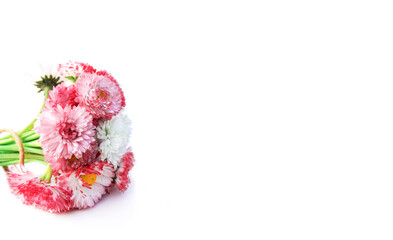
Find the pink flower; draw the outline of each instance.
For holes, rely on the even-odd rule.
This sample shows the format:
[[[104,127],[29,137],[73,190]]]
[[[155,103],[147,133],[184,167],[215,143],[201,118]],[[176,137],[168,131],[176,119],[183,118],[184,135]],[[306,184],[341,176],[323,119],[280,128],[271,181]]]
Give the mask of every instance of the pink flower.
[[[71,158],[63,158],[65,157],[58,158],[50,156],[46,156],[46,162],[48,162],[54,172],[63,171],[71,171],[76,170],[86,165],[88,165],[97,161],[98,157],[98,147],[96,142],[95,141],[91,143],[90,148],[86,150],[87,151],[83,153],[81,158],[78,158],[73,155]]]
[[[130,182],[129,173],[132,168],[133,168],[135,160],[130,148],[128,151],[123,157],[120,162],[119,168],[116,173],[116,178],[115,182],[117,187],[120,191],[125,192],[128,188]]]
[[[57,107],[48,109],[39,115],[40,124],[35,127],[35,131],[40,137],[39,141],[41,142],[44,154],[50,164],[56,168],[53,164],[53,158],[57,159],[61,158],[70,159],[74,156],[79,159],[90,148],[92,143],[95,142],[95,134],[92,116],[83,108],[79,106],[72,107],[68,105],[63,108],[58,104]]]
[[[71,197],[71,193],[64,188],[54,183],[47,184],[38,177],[18,165],[14,165],[9,167],[10,171],[8,174],[8,182],[11,189],[12,193],[22,200],[24,204],[31,205],[43,210],[53,213],[57,213],[64,212],[68,211],[71,207],[72,202],[70,201]]]
[[[45,102],[45,107],[43,111],[47,110],[49,108],[57,108],[57,105],[59,105],[63,108],[68,105],[73,107],[78,105],[79,104],[75,101],[76,95],[76,89],[75,85],[66,86],[64,82],[54,88],[50,91],[49,92],[49,97]]]
[[[57,72],[62,77],[72,76],[73,77],[78,77],[84,73],[94,73],[97,71],[93,67],[88,64],[77,62],[70,61],[64,64],[59,64]]]
[[[122,90],[117,82],[111,75],[104,71],[99,71],[101,72],[90,74],[84,74],[80,76],[76,82],[77,91],[78,95],[77,100],[80,104],[80,105],[84,107],[92,114],[94,118],[103,118],[109,120],[114,116],[118,114],[125,105],[125,101],[124,94]]]
[[[59,178],[60,185],[67,187],[68,190],[72,192],[71,200],[73,201],[73,207],[76,208],[83,209],[89,207],[93,207],[101,198],[106,192],[107,187],[111,185],[115,174],[114,166],[111,163],[99,161],[89,165],[88,165],[76,171],[72,171],[63,173]]]

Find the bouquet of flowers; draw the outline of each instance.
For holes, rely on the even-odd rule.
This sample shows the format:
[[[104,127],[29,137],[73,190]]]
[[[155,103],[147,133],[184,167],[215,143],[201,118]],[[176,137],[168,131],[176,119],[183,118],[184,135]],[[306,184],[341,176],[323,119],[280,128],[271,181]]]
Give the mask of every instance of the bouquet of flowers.
[[[12,192],[26,204],[53,213],[67,212],[71,209],[82,209],[94,206],[110,189],[114,187],[123,192],[128,188],[130,182],[129,171],[134,167],[134,156],[129,144],[129,140],[131,133],[131,122],[123,110],[126,104],[124,94],[118,83],[111,74],[104,70],[98,71],[88,64],[71,61],[65,64],[60,64],[55,74],[43,75],[36,85],[45,96],[44,102],[40,114],[29,125],[19,132],[15,132],[9,129],[0,129],[0,133],[8,131],[9,135],[0,138],[0,164],[7,173],[8,182]],[[37,162],[47,165],[47,169],[41,177],[36,176],[25,168],[24,163]]]

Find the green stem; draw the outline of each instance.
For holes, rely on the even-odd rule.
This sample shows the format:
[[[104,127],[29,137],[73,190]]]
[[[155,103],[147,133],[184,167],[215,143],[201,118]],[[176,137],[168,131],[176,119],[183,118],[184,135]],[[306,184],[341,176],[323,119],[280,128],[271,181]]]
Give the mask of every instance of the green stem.
[[[2,140],[12,137],[10,135],[6,135],[6,136],[0,138],[0,140]]]
[[[16,145],[8,145],[6,146],[0,146],[0,151],[3,152],[19,152],[18,146]],[[43,152],[41,148],[24,147],[24,149],[25,153],[29,153],[43,155]]]
[[[23,143],[23,146],[26,147],[37,148],[41,148],[41,143],[40,143],[37,141],[30,141],[32,142],[27,142]]]
[[[40,148],[35,148],[25,147],[24,150],[25,148],[25,153],[29,153],[43,155],[43,150]]]
[[[36,117],[32,122],[28,123],[30,124],[26,126],[23,130],[19,131],[18,130],[18,135],[22,136],[20,135],[22,134],[33,129],[34,125],[37,120]]]
[[[29,142],[23,142],[23,146],[25,147],[32,148],[41,148],[41,143],[37,141],[33,141]],[[1,145],[0,146],[0,150],[11,150],[13,151],[15,149],[16,143],[11,143],[13,144]]]
[[[7,161],[10,159],[18,159],[19,157],[19,153],[8,153],[4,154],[0,154],[0,162]],[[45,161],[45,159],[43,155],[35,154],[26,154],[25,157],[25,159],[35,159]]]
[[[22,140],[22,141],[26,142],[26,139],[31,140],[31,139],[35,139],[36,135],[38,137],[37,140],[40,137],[37,135],[36,134],[32,129],[31,131],[29,131],[20,135],[20,136]],[[15,143],[14,139],[12,138],[7,138],[9,139],[0,140],[0,145],[5,145]]]
[[[19,159],[11,159],[13,160],[3,161],[0,162],[0,166],[5,166],[14,165],[19,163]],[[48,165],[48,163],[39,159],[25,159],[25,161],[23,162],[27,163],[34,162],[38,162],[44,164],[44,165]]]
[[[30,131],[24,133],[20,136],[22,140],[23,139],[24,139],[31,136],[36,134],[34,130],[30,130]]]
[[[1,138],[0,139],[1,140],[5,140],[13,137],[10,136],[12,135],[7,135]]]
[[[42,177],[39,179],[42,181],[46,181],[50,182],[52,174],[53,173],[51,167],[48,165],[46,170]]]
[[[30,134],[25,134],[25,136],[21,138],[23,142],[28,142],[33,141],[39,139],[39,135],[38,135],[34,133],[28,133]],[[13,144],[15,143],[14,139],[10,138],[11,139],[2,140],[0,141],[0,145],[4,145]]]
[[[5,145],[16,142],[13,140],[15,139],[10,138],[10,139],[1,140],[0,143],[0,145]]]
[[[27,137],[24,139],[23,140],[24,142],[28,142],[38,140],[40,136],[36,134],[35,134],[33,135],[32,135],[28,137]]]

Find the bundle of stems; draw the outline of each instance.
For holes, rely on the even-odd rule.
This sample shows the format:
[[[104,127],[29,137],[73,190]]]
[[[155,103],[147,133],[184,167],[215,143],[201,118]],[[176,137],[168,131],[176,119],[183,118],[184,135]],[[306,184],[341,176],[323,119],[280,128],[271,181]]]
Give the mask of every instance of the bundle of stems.
[[[24,163],[34,162],[38,162],[43,164],[47,166],[47,169],[41,178],[41,180],[50,181],[52,173],[51,169],[45,160],[42,148],[39,142],[39,135],[33,130],[35,122],[38,120],[36,118],[31,122],[22,130],[17,132],[18,135],[23,145],[24,153]],[[3,167],[16,164],[20,162],[20,149],[17,144],[17,143],[12,134],[8,134],[0,139],[0,166],[4,166]],[[49,97],[48,96],[49,89],[45,89],[45,98]],[[40,113],[44,107],[45,101],[41,109]]]

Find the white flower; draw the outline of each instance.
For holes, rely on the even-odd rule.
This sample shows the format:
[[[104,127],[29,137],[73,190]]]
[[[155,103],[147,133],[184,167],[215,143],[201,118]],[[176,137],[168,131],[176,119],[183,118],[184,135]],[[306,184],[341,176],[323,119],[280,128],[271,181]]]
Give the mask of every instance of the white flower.
[[[129,143],[129,139],[131,134],[131,121],[123,111],[108,121],[101,121],[97,128],[97,137],[99,145],[99,150],[101,153],[100,158],[101,162],[106,160],[112,163],[116,168],[118,167],[122,157],[127,152],[127,148]]]
[[[24,75],[25,75],[26,79],[29,83],[34,83],[41,80],[41,77],[53,75],[51,76],[56,77],[60,77],[60,76],[57,72],[56,67],[52,64],[42,63],[38,63],[36,66],[32,67],[27,67],[27,68]]]
[[[55,76],[60,76],[57,74],[56,67],[55,69],[54,65],[50,64],[41,64],[39,65],[40,69],[40,76],[50,75]]]

